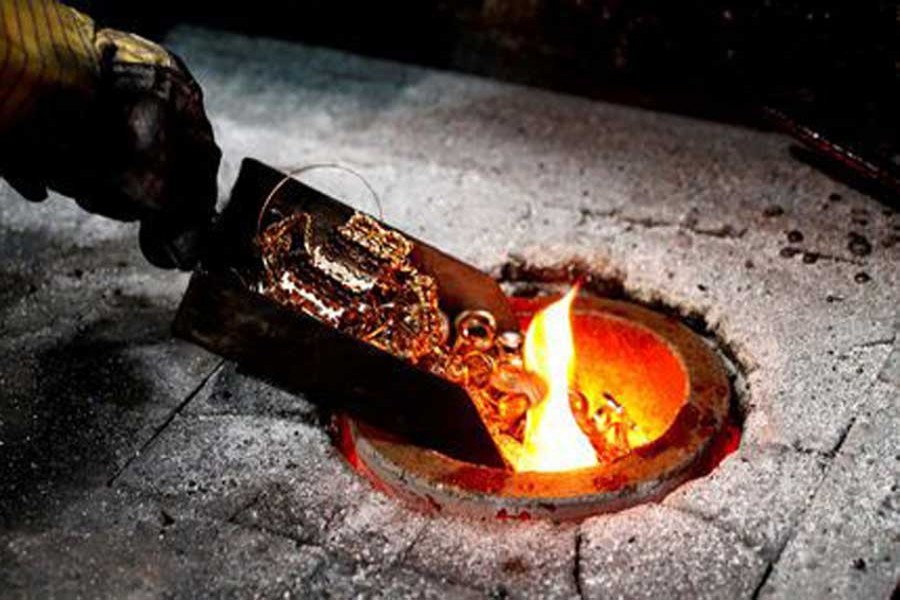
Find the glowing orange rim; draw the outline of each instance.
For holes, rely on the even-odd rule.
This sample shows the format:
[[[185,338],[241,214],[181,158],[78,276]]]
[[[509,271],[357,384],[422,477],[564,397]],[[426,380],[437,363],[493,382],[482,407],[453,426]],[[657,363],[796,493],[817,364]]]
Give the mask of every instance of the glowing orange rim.
[[[460,513],[516,518],[538,516],[566,519],[620,509],[664,494],[691,476],[728,418],[730,390],[727,374],[720,360],[705,342],[676,319],[630,303],[582,295],[573,303],[574,322],[577,339],[579,322],[596,324],[601,321],[645,339],[653,339],[654,352],[664,349],[666,354],[677,363],[684,376],[682,400],[670,414],[670,424],[652,441],[611,464],[559,472],[516,472],[463,462],[431,450],[390,439],[374,427],[344,419],[344,451],[356,468],[371,478],[378,485],[426,509]]]

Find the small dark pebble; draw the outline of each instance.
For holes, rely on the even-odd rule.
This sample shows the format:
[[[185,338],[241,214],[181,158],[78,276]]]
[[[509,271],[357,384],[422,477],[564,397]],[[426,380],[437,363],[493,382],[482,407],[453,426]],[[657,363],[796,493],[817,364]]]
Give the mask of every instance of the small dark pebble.
[[[779,255],[784,258],[791,258],[802,252],[802,250],[795,248],[785,247],[780,250]]]
[[[830,294],[826,296],[826,302],[830,303],[839,302],[844,300],[843,297],[832,295]]]
[[[84,275],[84,271],[81,269],[75,269],[71,272],[71,276],[75,277],[75,278],[79,279]]]
[[[842,200],[842,196],[840,194],[836,193],[831,193],[828,197],[829,200],[833,202],[838,202]]]
[[[802,258],[803,263],[808,264],[813,264],[817,262],[820,257],[820,254],[815,252],[804,252]]]
[[[635,542],[636,540],[636,536],[632,536],[628,538],[627,543],[631,544]]]
[[[703,292],[707,291],[708,288],[704,285],[702,284],[698,284],[697,286],[698,290],[702,291]]]
[[[784,214],[784,209],[777,205],[773,205],[766,207],[763,211],[763,216],[768,218],[780,216]]]
[[[796,230],[792,230],[787,233],[787,238],[790,243],[801,243],[804,239],[802,232]]]
[[[163,509],[161,512],[161,520],[163,527],[168,527],[174,524],[175,520],[168,512]]]
[[[861,558],[858,558],[853,561],[853,565],[854,569],[861,571],[866,571],[867,567],[865,560]]]
[[[752,269],[756,266],[755,265],[753,261],[749,259],[747,259],[744,264],[745,268],[748,269]]]
[[[520,557],[514,557],[507,560],[502,563],[501,567],[503,571],[508,573],[523,574],[529,571],[528,565],[524,559]]]
[[[863,284],[869,282],[872,278],[865,272],[857,272],[854,277],[854,281],[859,284]]]
[[[866,237],[854,232],[848,233],[848,248],[851,253],[859,257],[868,256],[872,251],[872,246]]]

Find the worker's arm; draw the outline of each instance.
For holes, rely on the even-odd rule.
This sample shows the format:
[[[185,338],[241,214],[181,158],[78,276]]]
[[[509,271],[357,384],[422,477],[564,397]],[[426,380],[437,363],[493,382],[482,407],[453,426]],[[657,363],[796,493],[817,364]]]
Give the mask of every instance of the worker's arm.
[[[33,200],[44,199],[48,187],[73,198],[85,209],[121,220],[141,220],[140,244],[147,258],[161,266],[189,267],[195,259],[201,236],[212,215],[216,197],[216,176],[220,155],[203,108],[202,93],[180,59],[159,46],[137,36],[109,29],[96,29],[91,19],[53,0],[0,0],[0,172],[22,195]]]

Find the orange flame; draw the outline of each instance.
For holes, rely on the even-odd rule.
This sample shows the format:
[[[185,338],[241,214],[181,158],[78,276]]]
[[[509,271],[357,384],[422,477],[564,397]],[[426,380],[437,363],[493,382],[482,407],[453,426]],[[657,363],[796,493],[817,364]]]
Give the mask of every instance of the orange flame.
[[[575,353],[570,318],[571,306],[579,289],[575,287],[562,298],[537,314],[529,326],[526,335],[524,351],[525,367],[540,377],[547,385],[547,392],[542,400],[529,409],[526,422],[523,448],[520,456],[516,458],[515,470],[520,471],[560,471],[593,466],[599,463],[596,453],[588,438],[578,425],[571,410],[569,399],[569,383],[573,376],[575,364]]]

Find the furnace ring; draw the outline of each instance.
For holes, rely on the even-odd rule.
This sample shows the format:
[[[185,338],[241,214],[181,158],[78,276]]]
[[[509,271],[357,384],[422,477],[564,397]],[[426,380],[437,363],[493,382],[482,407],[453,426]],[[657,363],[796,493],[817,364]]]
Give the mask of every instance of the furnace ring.
[[[555,473],[521,473],[459,461],[438,452],[398,440],[369,425],[344,418],[339,419],[343,451],[354,466],[378,486],[425,510],[481,517],[517,518],[547,518],[558,521],[583,518],[589,515],[620,510],[644,501],[658,499],[709,465],[710,449],[729,419],[731,387],[724,364],[709,343],[672,316],[662,314],[633,303],[582,295],[574,304],[575,317],[610,329],[609,343],[621,345],[625,355],[655,357],[651,363],[676,361],[684,375],[684,391],[661,418],[672,420],[656,439],[608,465]],[[655,378],[654,371],[672,368],[650,363],[642,366],[647,380]]]

